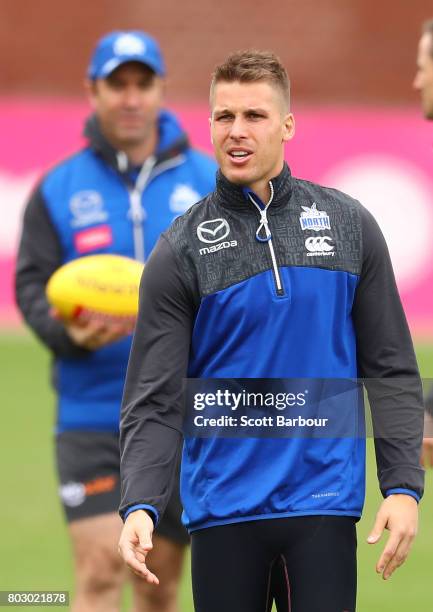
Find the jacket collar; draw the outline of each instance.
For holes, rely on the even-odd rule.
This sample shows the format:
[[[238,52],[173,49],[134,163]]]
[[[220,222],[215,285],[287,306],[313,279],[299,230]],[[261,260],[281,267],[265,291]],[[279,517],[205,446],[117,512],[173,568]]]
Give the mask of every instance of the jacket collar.
[[[245,188],[230,182],[222,173],[220,169],[217,174],[216,185],[216,197],[219,204],[225,208],[239,210],[254,210],[254,207],[246,194]],[[278,209],[287,204],[291,196],[293,179],[289,168],[285,162],[283,168],[279,175],[271,179],[274,195],[268,211],[272,211]]]
[[[182,153],[189,148],[189,142],[186,135],[175,116],[168,111],[162,110],[158,118],[159,140],[157,149],[155,153],[156,159],[155,166]],[[106,163],[122,175],[125,179],[129,179],[130,175],[135,173],[138,170],[126,159],[127,163],[125,165],[125,157],[122,152],[115,149],[104,136],[101,130],[98,119],[94,113],[87,119],[84,129],[84,136],[88,141],[90,148],[103,158]]]

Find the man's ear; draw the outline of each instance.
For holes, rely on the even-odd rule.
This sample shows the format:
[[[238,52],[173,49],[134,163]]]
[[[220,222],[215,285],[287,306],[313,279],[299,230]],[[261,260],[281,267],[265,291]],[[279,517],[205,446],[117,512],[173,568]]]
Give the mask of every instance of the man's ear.
[[[164,100],[166,96],[167,87],[167,83],[166,78],[161,77],[155,74],[154,78],[157,84],[157,86],[159,90],[160,104],[162,105]]]
[[[163,98],[165,98],[167,89],[167,82],[166,78],[161,78],[160,76],[161,89],[161,93]]]
[[[210,135],[210,139],[212,146],[213,144],[212,127],[212,117],[209,117],[209,121]]]
[[[295,121],[294,116],[292,113],[288,113],[284,118],[283,125],[283,139],[282,137],[283,142],[286,142],[290,140],[294,137],[295,133]]]
[[[95,107],[95,101],[97,90],[97,85],[95,81],[89,79],[85,79],[84,84],[84,89],[89,103],[94,110]]]

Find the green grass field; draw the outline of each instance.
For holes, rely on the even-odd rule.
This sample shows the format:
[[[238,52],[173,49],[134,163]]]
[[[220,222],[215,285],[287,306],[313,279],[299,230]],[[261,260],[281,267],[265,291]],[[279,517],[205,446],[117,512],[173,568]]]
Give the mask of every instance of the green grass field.
[[[73,591],[72,572],[68,539],[57,494],[54,469],[52,432],[54,419],[54,396],[48,385],[49,355],[27,334],[4,334],[0,335],[0,351],[2,366],[1,400],[2,416],[2,431],[0,453],[2,503],[0,507],[0,590],[66,590]],[[369,547],[365,541],[381,498],[378,490],[373,456],[369,440],[368,485],[365,512],[358,528],[358,575],[359,579],[358,600],[358,612],[432,612],[433,605],[433,469],[426,476],[426,493],[421,506],[421,518],[419,534],[407,563],[387,583],[375,574],[374,567],[383,544]],[[423,377],[433,377],[433,346],[418,345],[418,355]],[[193,611],[190,591],[189,566],[187,566],[182,585],[181,612]]]

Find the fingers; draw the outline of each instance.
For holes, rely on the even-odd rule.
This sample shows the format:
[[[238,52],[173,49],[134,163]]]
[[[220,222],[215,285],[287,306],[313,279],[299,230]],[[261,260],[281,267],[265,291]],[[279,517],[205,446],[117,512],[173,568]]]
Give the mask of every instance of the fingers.
[[[49,315],[54,319],[60,321],[62,320],[60,313],[55,307],[51,307],[49,311]]]
[[[105,324],[99,321],[93,320],[85,321],[74,321],[65,323],[65,327],[68,334],[75,344],[91,350],[98,347],[99,342],[98,338],[103,334],[105,328]]]
[[[404,563],[410,551],[413,541],[413,537],[408,535],[404,536],[401,534],[396,534],[394,537],[390,537],[388,542],[377,564],[376,569],[377,573],[382,573],[383,579],[386,580],[391,576],[394,571]]]
[[[375,525],[368,539],[369,544],[377,542],[383,532],[384,527],[389,529],[390,535],[382,553],[376,565],[376,572],[382,575],[385,580],[388,579],[397,568],[404,563],[409,553],[413,541],[417,533],[418,515],[418,508],[416,500],[411,496],[403,494],[393,494],[383,501],[377,516]]]
[[[90,318],[86,314],[86,318],[80,317],[65,324],[66,330],[73,341],[78,345],[90,350],[96,350],[108,344],[116,341],[131,333],[133,324],[130,320],[126,321],[111,320],[107,319],[102,320],[98,318]]]
[[[96,328],[95,331],[88,340],[87,344],[90,348],[94,350],[102,347],[108,344],[116,341],[120,339],[124,334],[123,329],[116,325],[110,326],[111,325],[102,324],[101,326]]]
[[[145,575],[139,574],[141,576],[145,578],[147,582],[154,584],[159,584],[159,580],[156,575],[151,572],[147,567],[145,563],[146,556],[149,551],[144,551],[137,547],[135,551],[135,555],[137,560],[141,563],[145,565]]]
[[[150,584],[154,584],[158,585],[159,581],[156,575],[151,572],[147,567],[145,561],[148,550],[147,552],[131,542],[125,542],[122,538],[119,544],[119,553],[123,558],[128,567],[138,576],[142,578]]]
[[[115,328],[122,331],[125,334],[130,333],[134,330],[136,323],[136,316],[120,316],[105,314],[87,309],[84,309],[79,311],[77,315],[73,318],[73,322],[85,326],[88,324],[97,322],[109,328]]]
[[[160,584],[157,576],[150,571],[146,564],[146,557],[148,553],[153,547],[152,540],[153,522],[150,516],[142,510],[138,510],[130,515],[127,519],[123,528],[119,544],[119,553],[123,558],[128,567],[138,576],[142,578],[151,584]]]
[[[142,554],[147,554],[153,547],[152,539],[152,535],[148,528],[146,528],[143,526],[139,525],[136,529],[137,536],[138,540],[137,550]],[[152,527],[153,530],[153,524]]]
[[[377,512],[375,523],[372,530],[368,536],[367,541],[369,544],[373,544],[379,541],[385,528],[387,523],[388,517],[383,511],[379,510],[378,514]]]
[[[123,324],[116,323],[112,324],[107,324],[96,338],[95,342],[98,348],[121,339],[130,333],[129,327],[128,327]]]

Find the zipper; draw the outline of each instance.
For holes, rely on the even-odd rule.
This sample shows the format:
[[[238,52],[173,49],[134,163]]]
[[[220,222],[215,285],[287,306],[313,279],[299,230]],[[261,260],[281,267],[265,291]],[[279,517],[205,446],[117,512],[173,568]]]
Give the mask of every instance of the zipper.
[[[143,208],[142,203],[142,195],[145,189],[152,179],[168,169],[178,166],[184,161],[185,156],[181,154],[176,157],[163,162],[154,170],[156,163],[156,156],[150,156],[143,164],[133,188],[128,189],[130,204],[130,216],[132,221],[133,229],[134,254],[137,261],[145,262],[145,236],[143,226],[146,216],[146,212]]]
[[[145,219],[145,212],[142,206],[141,198],[144,190],[149,180],[152,170],[156,163],[156,156],[150,156],[144,163],[139,173],[133,188],[128,190],[130,199],[130,214],[133,226],[134,255],[137,260],[144,263],[145,259],[145,240],[143,227],[143,223]]]
[[[174,168],[184,162],[185,158],[185,154],[181,153],[159,164],[155,170],[156,160],[155,154],[148,157],[142,166],[135,182],[134,187],[128,188],[129,200],[129,212],[132,223],[132,232],[134,244],[134,258],[144,263],[146,256],[146,245],[143,224],[146,219],[146,212],[143,207],[142,201],[143,192],[152,179],[169,169]],[[128,158],[122,150],[117,153],[117,164],[121,172],[125,172],[128,167]]]
[[[143,223],[145,219],[145,212],[141,205],[141,193],[134,189],[129,191],[130,201],[130,212],[133,228],[134,256],[140,262],[145,262],[145,244],[143,227]]]
[[[176,167],[185,161],[186,157],[184,154],[179,154],[179,155],[159,164],[150,177],[149,182],[154,178],[163,172],[169,169]]]
[[[273,199],[274,193],[272,182],[270,181],[269,183],[271,194],[269,201],[263,208],[258,204],[248,191],[248,197],[260,213],[260,223],[256,233],[256,239],[260,242],[268,242],[272,265],[274,280],[276,292],[278,296],[282,297],[285,293],[280,273],[277,262],[274,248],[272,240],[272,235],[270,230],[269,223],[267,216],[267,211]],[[262,238],[259,234],[264,228],[266,237]]]
[[[282,282],[279,269],[277,263],[274,249],[271,237],[268,242],[272,261],[273,267],[274,276],[276,287],[277,295],[281,296],[284,295],[284,289],[282,285]]]

